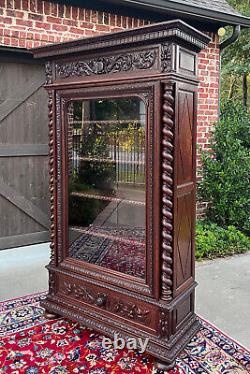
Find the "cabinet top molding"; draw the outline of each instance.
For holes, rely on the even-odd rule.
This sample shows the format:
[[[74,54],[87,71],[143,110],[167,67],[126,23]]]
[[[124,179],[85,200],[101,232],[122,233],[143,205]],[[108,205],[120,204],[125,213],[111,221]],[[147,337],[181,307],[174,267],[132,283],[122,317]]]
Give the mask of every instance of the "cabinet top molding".
[[[77,53],[85,53],[102,51],[134,46],[147,46],[151,44],[160,43],[167,41],[174,41],[178,43],[184,43],[189,45],[191,49],[198,51],[205,48],[211,39],[206,35],[181,20],[174,20],[165,22],[147,25],[143,27],[113,33],[87,38],[35,48],[31,50],[35,58],[56,59],[57,56],[70,55]]]

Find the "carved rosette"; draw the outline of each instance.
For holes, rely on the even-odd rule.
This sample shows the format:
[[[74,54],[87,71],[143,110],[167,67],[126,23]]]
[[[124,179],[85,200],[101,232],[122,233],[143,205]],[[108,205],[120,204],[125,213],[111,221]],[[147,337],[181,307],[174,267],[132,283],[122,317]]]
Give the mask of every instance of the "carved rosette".
[[[174,87],[172,83],[164,84],[163,101],[163,115],[162,120],[163,124],[162,131],[162,294],[161,296],[163,300],[170,302],[172,299],[172,287],[173,283],[172,278],[173,271],[172,270],[173,242],[173,162],[174,158],[173,154],[174,150],[174,100],[173,91]]]
[[[51,221],[50,230],[50,236],[51,242],[50,246],[51,250],[50,264],[52,265],[56,265],[55,248],[55,202],[54,191],[55,193],[54,178],[54,145],[53,122],[53,95],[52,91],[49,91],[48,94],[49,98],[48,99],[48,107],[49,129],[49,181],[50,203],[50,223]]]

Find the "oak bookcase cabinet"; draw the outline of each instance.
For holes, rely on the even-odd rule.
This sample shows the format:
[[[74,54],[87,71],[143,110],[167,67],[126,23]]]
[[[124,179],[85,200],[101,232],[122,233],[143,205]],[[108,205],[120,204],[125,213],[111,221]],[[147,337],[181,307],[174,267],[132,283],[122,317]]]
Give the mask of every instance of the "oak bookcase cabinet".
[[[209,38],[183,22],[176,20],[147,26],[131,30],[33,49],[34,57],[46,60],[46,88],[48,92],[49,126],[49,163],[51,202],[51,260],[49,266],[49,293],[43,304],[48,313],[61,315],[82,323],[111,337],[117,332],[123,337],[150,338],[146,351],[156,357],[157,368],[168,369],[173,365],[176,357],[200,327],[194,312],[194,248],[196,161],[197,53],[208,45]]]

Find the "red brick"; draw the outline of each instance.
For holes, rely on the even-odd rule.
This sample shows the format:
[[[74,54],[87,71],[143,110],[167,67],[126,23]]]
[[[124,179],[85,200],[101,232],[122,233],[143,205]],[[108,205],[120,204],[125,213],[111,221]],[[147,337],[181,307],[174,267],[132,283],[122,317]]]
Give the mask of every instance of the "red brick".
[[[116,26],[121,27],[122,25],[122,20],[121,16],[117,15],[116,18]]]
[[[69,32],[76,34],[83,35],[84,35],[84,30],[79,28],[71,27],[70,26]]]
[[[29,4],[28,0],[22,0],[22,10],[26,10],[25,11],[29,10]]]
[[[127,28],[127,17],[122,16],[122,27]]]
[[[70,6],[65,6],[64,10],[65,8],[65,17],[67,18],[71,18],[72,12],[72,7]]]
[[[12,9],[14,8],[14,1],[12,0],[7,0],[6,5],[7,8]]]
[[[51,7],[50,14],[53,16],[58,17],[58,4],[56,3],[51,3]]]
[[[46,15],[50,15],[51,13],[51,4],[49,2],[45,1],[44,2],[44,14]]]
[[[16,10],[11,10],[7,9],[6,12],[6,16],[16,18],[23,18],[24,16],[24,12]]]
[[[84,28],[89,29],[94,29],[94,24],[93,23],[85,22],[81,22],[80,25],[81,28],[86,29]]]
[[[72,7],[72,19],[74,20],[79,19],[79,8],[75,7]]]
[[[110,25],[112,26],[116,26],[116,16],[114,14],[110,14]]]
[[[64,12],[65,8],[64,10],[64,5],[60,4],[58,4],[58,17],[63,18],[64,16]]]
[[[36,8],[37,1],[40,1],[38,0],[29,0],[29,8],[31,12],[36,12],[37,9]]]
[[[96,23],[98,23],[98,12],[96,11],[91,11],[91,22]]]
[[[5,24],[10,24],[8,25],[12,24],[12,18],[10,17],[4,17],[0,16],[0,22],[3,22]]]
[[[37,13],[39,14],[43,14],[44,12],[44,4],[43,6],[44,1],[37,0]]]
[[[63,19],[63,23],[64,25],[73,26],[77,26],[77,21],[69,19]]]
[[[46,30],[50,30],[51,28],[51,24],[42,22],[35,22],[35,27],[40,28]]]
[[[85,20],[86,22],[90,22],[91,18],[91,11],[87,9],[85,11]]]
[[[52,30],[54,30],[60,32],[64,32],[68,30],[68,27],[63,25],[53,24],[52,26]]]
[[[33,23],[32,21],[28,20],[16,19],[16,25],[21,25],[23,26],[32,27]]]
[[[101,32],[101,31],[105,32],[109,32],[110,30],[110,26],[106,25],[98,25],[97,23],[96,28],[96,30]]]
[[[14,0],[14,9],[17,9],[15,10],[20,9],[21,9],[21,0]]]
[[[44,16],[33,13],[29,13],[28,16],[28,18],[34,20],[39,21],[43,21],[43,17]]]
[[[105,12],[103,15],[103,23],[106,25],[110,25],[110,14]]]
[[[47,16],[47,22],[52,23],[60,24],[62,23],[62,19],[57,17]]]

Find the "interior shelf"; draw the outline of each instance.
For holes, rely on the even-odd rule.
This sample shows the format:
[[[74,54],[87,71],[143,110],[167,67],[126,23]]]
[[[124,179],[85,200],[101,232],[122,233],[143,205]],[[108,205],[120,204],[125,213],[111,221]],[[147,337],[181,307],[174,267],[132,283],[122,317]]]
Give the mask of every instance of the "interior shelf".
[[[139,206],[144,206],[147,204],[143,201],[133,200],[116,197],[103,195],[93,193],[81,192],[71,192],[70,195],[82,198],[97,199],[101,200],[106,201],[114,202],[118,204],[120,203],[124,203]]]
[[[137,240],[129,238],[122,237],[114,234],[112,235],[109,231],[104,229],[102,232],[97,230],[103,229],[101,228],[103,227],[98,227],[92,226],[88,227],[74,226],[70,226],[70,230],[76,231],[83,234],[108,239],[118,242],[123,242],[121,243],[129,244],[134,246],[138,245],[140,246],[145,245],[145,237],[141,240]],[[133,229],[131,229],[131,237],[133,234]]]

